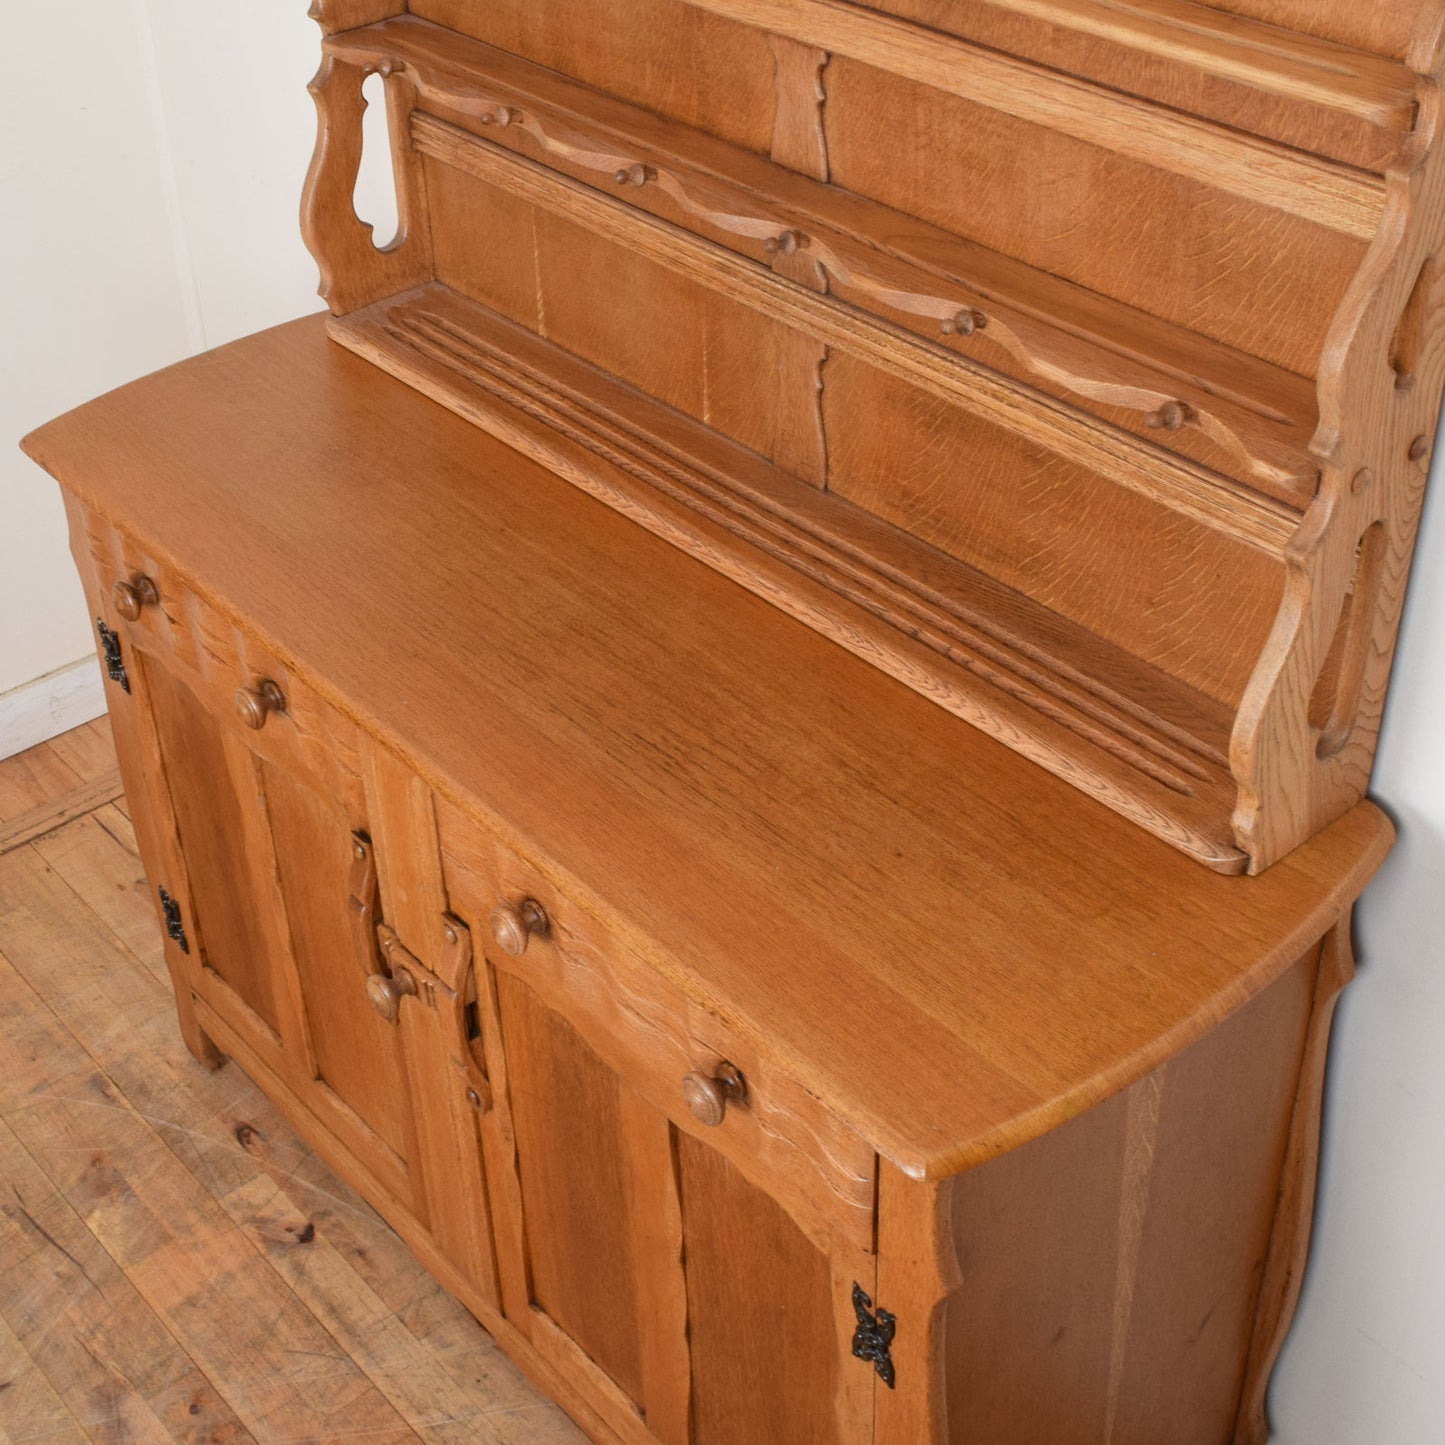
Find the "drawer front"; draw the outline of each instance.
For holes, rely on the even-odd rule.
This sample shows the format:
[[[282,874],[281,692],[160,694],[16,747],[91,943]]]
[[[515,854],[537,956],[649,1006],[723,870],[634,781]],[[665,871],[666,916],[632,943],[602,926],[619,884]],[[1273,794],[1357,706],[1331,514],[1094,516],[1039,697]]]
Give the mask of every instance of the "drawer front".
[[[694,1002],[644,960],[638,948],[559,892],[542,870],[524,861],[460,811],[443,802],[439,808],[443,856],[451,905],[469,919],[492,967],[523,982],[583,1036],[592,1050],[639,1096],[681,1130],[714,1148],[749,1180],[777,1200],[820,1244],[832,1240],[869,1252],[873,1249],[876,1155],[857,1135],[735,1028]],[[546,916],[543,930],[523,936],[524,950],[516,956],[503,944],[517,945],[516,924],[531,902]],[[735,1074],[741,1090],[728,1088]]]
[[[273,651],[238,625],[144,547],[92,513],[86,516],[89,546],[105,621],[117,635],[122,648],[145,652],[180,676],[202,704],[224,723],[243,731],[251,751],[277,767],[309,775],[317,787],[359,817],[364,812],[357,726],[294,674]]]

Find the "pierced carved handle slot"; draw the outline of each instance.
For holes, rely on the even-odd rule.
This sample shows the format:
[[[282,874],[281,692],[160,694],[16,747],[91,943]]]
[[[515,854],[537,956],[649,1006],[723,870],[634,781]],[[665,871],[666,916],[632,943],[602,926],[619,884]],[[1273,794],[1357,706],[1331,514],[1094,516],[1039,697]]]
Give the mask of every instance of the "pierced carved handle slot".
[[[1341,753],[1350,736],[1359,710],[1383,573],[1387,538],[1384,523],[1378,520],[1363,534],[1356,551],[1354,578],[1343,604],[1333,640],[1312,694],[1309,715],[1310,725],[1318,731],[1317,756],[1325,761]]]

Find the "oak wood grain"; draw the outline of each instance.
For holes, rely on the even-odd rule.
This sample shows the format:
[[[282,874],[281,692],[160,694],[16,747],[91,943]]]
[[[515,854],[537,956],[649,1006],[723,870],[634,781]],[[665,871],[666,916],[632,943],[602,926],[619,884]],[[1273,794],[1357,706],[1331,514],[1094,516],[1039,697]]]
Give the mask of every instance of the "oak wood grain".
[[[909,1172],[943,1174],[1031,1137],[1142,1076],[1278,977],[1337,916],[1388,846],[1389,825],[1366,806],[1250,882],[1218,878],[790,619],[326,341],[322,323],[308,319],[157,375],[76,412],[32,439],[31,449],[92,505],[125,518],[164,562],[180,550],[214,602],[238,615],[328,702],[379,732],[435,786],[546,866],[579,905],[622,921],[640,956],[761,1049],[782,1052],[816,1095]],[[364,580],[399,570],[411,580],[405,616]],[[572,638],[540,667],[535,651],[547,636]],[[715,904],[699,912],[695,876],[712,878]],[[807,968],[776,967],[778,938]],[[459,624],[473,644],[462,656],[448,642]],[[887,1077],[887,1108],[870,1081]],[[671,685],[681,658],[688,685]]]

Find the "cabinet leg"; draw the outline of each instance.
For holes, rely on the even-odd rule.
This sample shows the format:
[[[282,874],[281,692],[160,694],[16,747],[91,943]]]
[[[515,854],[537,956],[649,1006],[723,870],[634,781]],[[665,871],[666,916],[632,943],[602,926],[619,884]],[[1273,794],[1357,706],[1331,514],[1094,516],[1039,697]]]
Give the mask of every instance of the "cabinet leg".
[[[914,1181],[880,1159],[877,1304],[897,1317],[897,1334],[890,1347],[894,1369],[894,1386],[874,1385],[876,1445],[947,1445],[949,1433],[943,1350],[946,1300],[962,1283],[950,1222],[951,1195],[947,1186]]]
[[[196,1010],[194,996],[184,981],[177,979],[173,973],[172,977],[175,987],[178,1023],[183,1040],[193,1057],[209,1070],[217,1070],[225,1063],[226,1058],[200,1024]]]
[[[1274,1224],[1261,1289],[1233,1445],[1267,1445],[1271,1435],[1266,1406],[1269,1381],[1299,1300],[1308,1253],[1315,1203],[1320,1150],[1325,1072],[1332,1021],[1339,994],[1355,973],[1351,936],[1351,915],[1347,914],[1325,938],[1322,949],[1314,1002],[1304,1050]]]

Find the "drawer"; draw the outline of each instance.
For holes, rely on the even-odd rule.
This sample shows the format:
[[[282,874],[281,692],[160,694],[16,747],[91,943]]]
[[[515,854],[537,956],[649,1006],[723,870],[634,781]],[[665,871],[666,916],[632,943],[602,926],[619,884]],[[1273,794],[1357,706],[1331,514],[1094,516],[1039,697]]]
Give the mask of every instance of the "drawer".
[[[782,1204],[803,1228],[823,1240],[836,1240],[873,1252],[876,1156],[861,1138],[744,1034],[689,997],[647,961],[645,942],[623,936],[626,924],[607,925],[563,894],[543,869],[523,860],[462,811],[443,801],[438,810],[448,895],[494,969],[522,981],[568,1022],[630,1089],[682,1130],[717,1150],[750,1181]],[[528,908],[541,910],[537,931],[527,932]]]
[[[254,753],[279,767],[309,775],[321,791],[341,802],[356,817],[365,817],[357,727],[268,647],[203,595],[182,575],[160,563],[141,543],[117,530],[97,514],[85,512],[88,543],[106,624],[119,636],[123,655],[136,651],[180,677],[208,710],[243,734]]]

